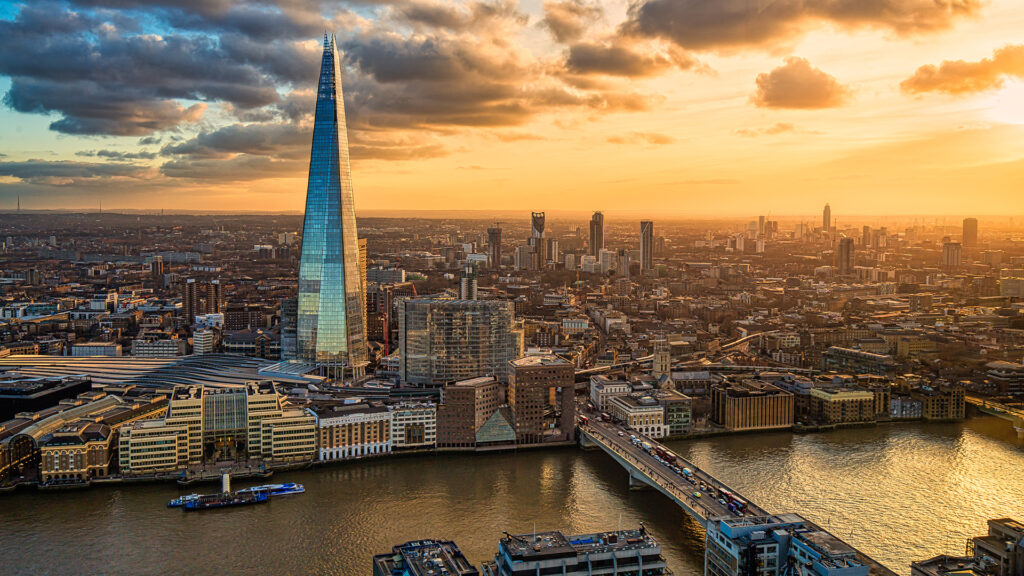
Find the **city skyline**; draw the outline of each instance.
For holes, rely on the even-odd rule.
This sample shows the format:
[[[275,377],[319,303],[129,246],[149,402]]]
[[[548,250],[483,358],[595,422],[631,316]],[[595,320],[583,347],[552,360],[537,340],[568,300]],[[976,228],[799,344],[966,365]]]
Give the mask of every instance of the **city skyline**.
[[[1024,173],[1021,46],[1017,37],[1024,11],[1011,1],[879,4],[848,11],[824,2],[774,2],[754,11],[738,1],[703,10],[686,3],[645,0],[628,11],[624,2],[433,3],[420,0],[381,5],[325,2],[306,9],[267,0],[249,6],[227,1],[209,9],[75,1],[40,4],[5,3],[0,9],[4,53],[18,56],[0,60],[0,90],[5,96],[0,118],[9,129],[0,138],[0,208],[13,210],[20,194],[22,209],[76,208],[295,211],[302,210],[303,147],[311,135],[312,65],[323,29],[337,30],[352,88],[348,102],[364,210],[460,208],[470,204],[493,210],[633,210],[656,215],[700,216],[749,213],[793,214],[842,197],[837,214],[999,214],[1011,202]],[[701,21],[703,29],[662,23]],[[56,53],[82,54],[77,61],[54,57]],[[254,22],[279,20],[273,30]],[[54,36],[43,22],[63,30]],[[857,44],[856,58],[843,48]]]

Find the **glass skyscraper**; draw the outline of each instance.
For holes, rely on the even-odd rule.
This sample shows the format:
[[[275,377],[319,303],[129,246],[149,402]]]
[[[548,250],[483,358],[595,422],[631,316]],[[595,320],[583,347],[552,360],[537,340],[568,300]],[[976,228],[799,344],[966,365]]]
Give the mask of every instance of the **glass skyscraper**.
[[[334,37],[325,37],[317,96],[309,172],[298,285],[296,334],[298,358],[327,365],[361,368],[366,360],[365,294],[362,287],[360,254],[357,233],[339,55]]]

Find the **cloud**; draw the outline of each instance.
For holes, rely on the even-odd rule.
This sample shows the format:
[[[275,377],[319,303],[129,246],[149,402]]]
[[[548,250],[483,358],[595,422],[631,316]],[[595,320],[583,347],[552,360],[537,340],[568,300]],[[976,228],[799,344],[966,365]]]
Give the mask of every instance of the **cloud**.
[[[937,92],[955,95],[975,93],[1002,88],[1006,78],[1024,78],[1024,45],[1008,45],[994,51],[992,58],[984,58],[976,62],[960,60],[945,60],[939,66],[927,65],[919,67],[913,75],[902,82],[900,86],[903,91],[910,94],[919,94],[931,92]]]
[[[823,132],[803,129],[792,123],[784,122],[779,122],[770,126],[761,128],[742,128],[735,130],[735,134],[745,137],[771,136],[790,133],[795,134],[820,134]]]
[[[781,66],[768,73],[759,74],[756,79],[757,89],[751,100],[759,107],[801,109],[817,109],[841,106],[849,96],[849,89],[841,84],[832,76],[812,66],[806,59],[791,57]]]
[[[673,67],[688,69],[699,64],[696,60],[676,49],[664,54],[646,50],[642,53],[621,43],[580,43],[569,46],[566,66],[570,73],[587,74],[600,74],[629,77],[654,75]]]
[[[584,35],[588,26],[601,18],[604,14],[603,7],[598,3],[585,0],[545,0],[543,4],[544,16],[542,23],[552,34],[558,42],[566,43],[578,40]]]
[[[76,156],[89,157],[94,157],[107,158],[118,161],[124,161],[142,159],[153,159],[157,157],[156,153],[143,150],[132,152],[120,151],[114,150],[102,149],[100,150],[93,150],[76,152]]]
[[[149,167],[120,163],[100,163],[69,161],[50,161],[35,159],[21,161],[0,161],[0,176],[9,176],[27,183],[54,186],[67,186],[79,184],[84,181],[128,179],[142,179],[152,177],[153,170]]]
[[[644,144],[660,146],[672,143],[676,140],[668,135],[657,133],[633,132],[623,136],[612,136],[607,139],[608,142],[616,144]]]
[[[904,36],[918,35],[950,28],[956,20],[977,14],[983,4],[982,0],[770,0],[754,2],[747,0],[640,0],[629,7],[627,20],[622,27],[623,33],[668,40],[687,50],[731,51],[741,49],[759,49],[776,50],[782,45],[792,44],[808,31],[829,23],[841,29],[873,28]]]

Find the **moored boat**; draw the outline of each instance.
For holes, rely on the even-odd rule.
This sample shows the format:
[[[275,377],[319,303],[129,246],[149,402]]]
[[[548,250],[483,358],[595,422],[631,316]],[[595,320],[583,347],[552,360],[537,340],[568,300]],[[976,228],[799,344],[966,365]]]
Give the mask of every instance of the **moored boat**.
[[[270,500],[267,492],[256,492],[243,493],[237,492],[230,492],[218,494],[202,495],[195,499],[185,502],[182,508],[187,511],[194,511],[225,507],[239,506],[264,503]]]
[[[284,483],[280,484],[270,484],[251,487],[239,490],[238,493],[266,492],[271,496],[279,496],[303,493],[305,491],[303,484],[291,483]]]

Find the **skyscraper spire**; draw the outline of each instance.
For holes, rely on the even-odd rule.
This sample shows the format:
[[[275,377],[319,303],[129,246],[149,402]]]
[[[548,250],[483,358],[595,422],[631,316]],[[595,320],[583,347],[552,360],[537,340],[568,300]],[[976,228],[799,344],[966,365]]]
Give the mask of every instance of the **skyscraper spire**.
[[[366,363],[365,299],[360,271],[363,264],[360,260],[339,57],[333,35],[329,39],[326,33],[318,88],[311,151],[299,276],[297,307],[297,351],[300,359],[358,370]]]

